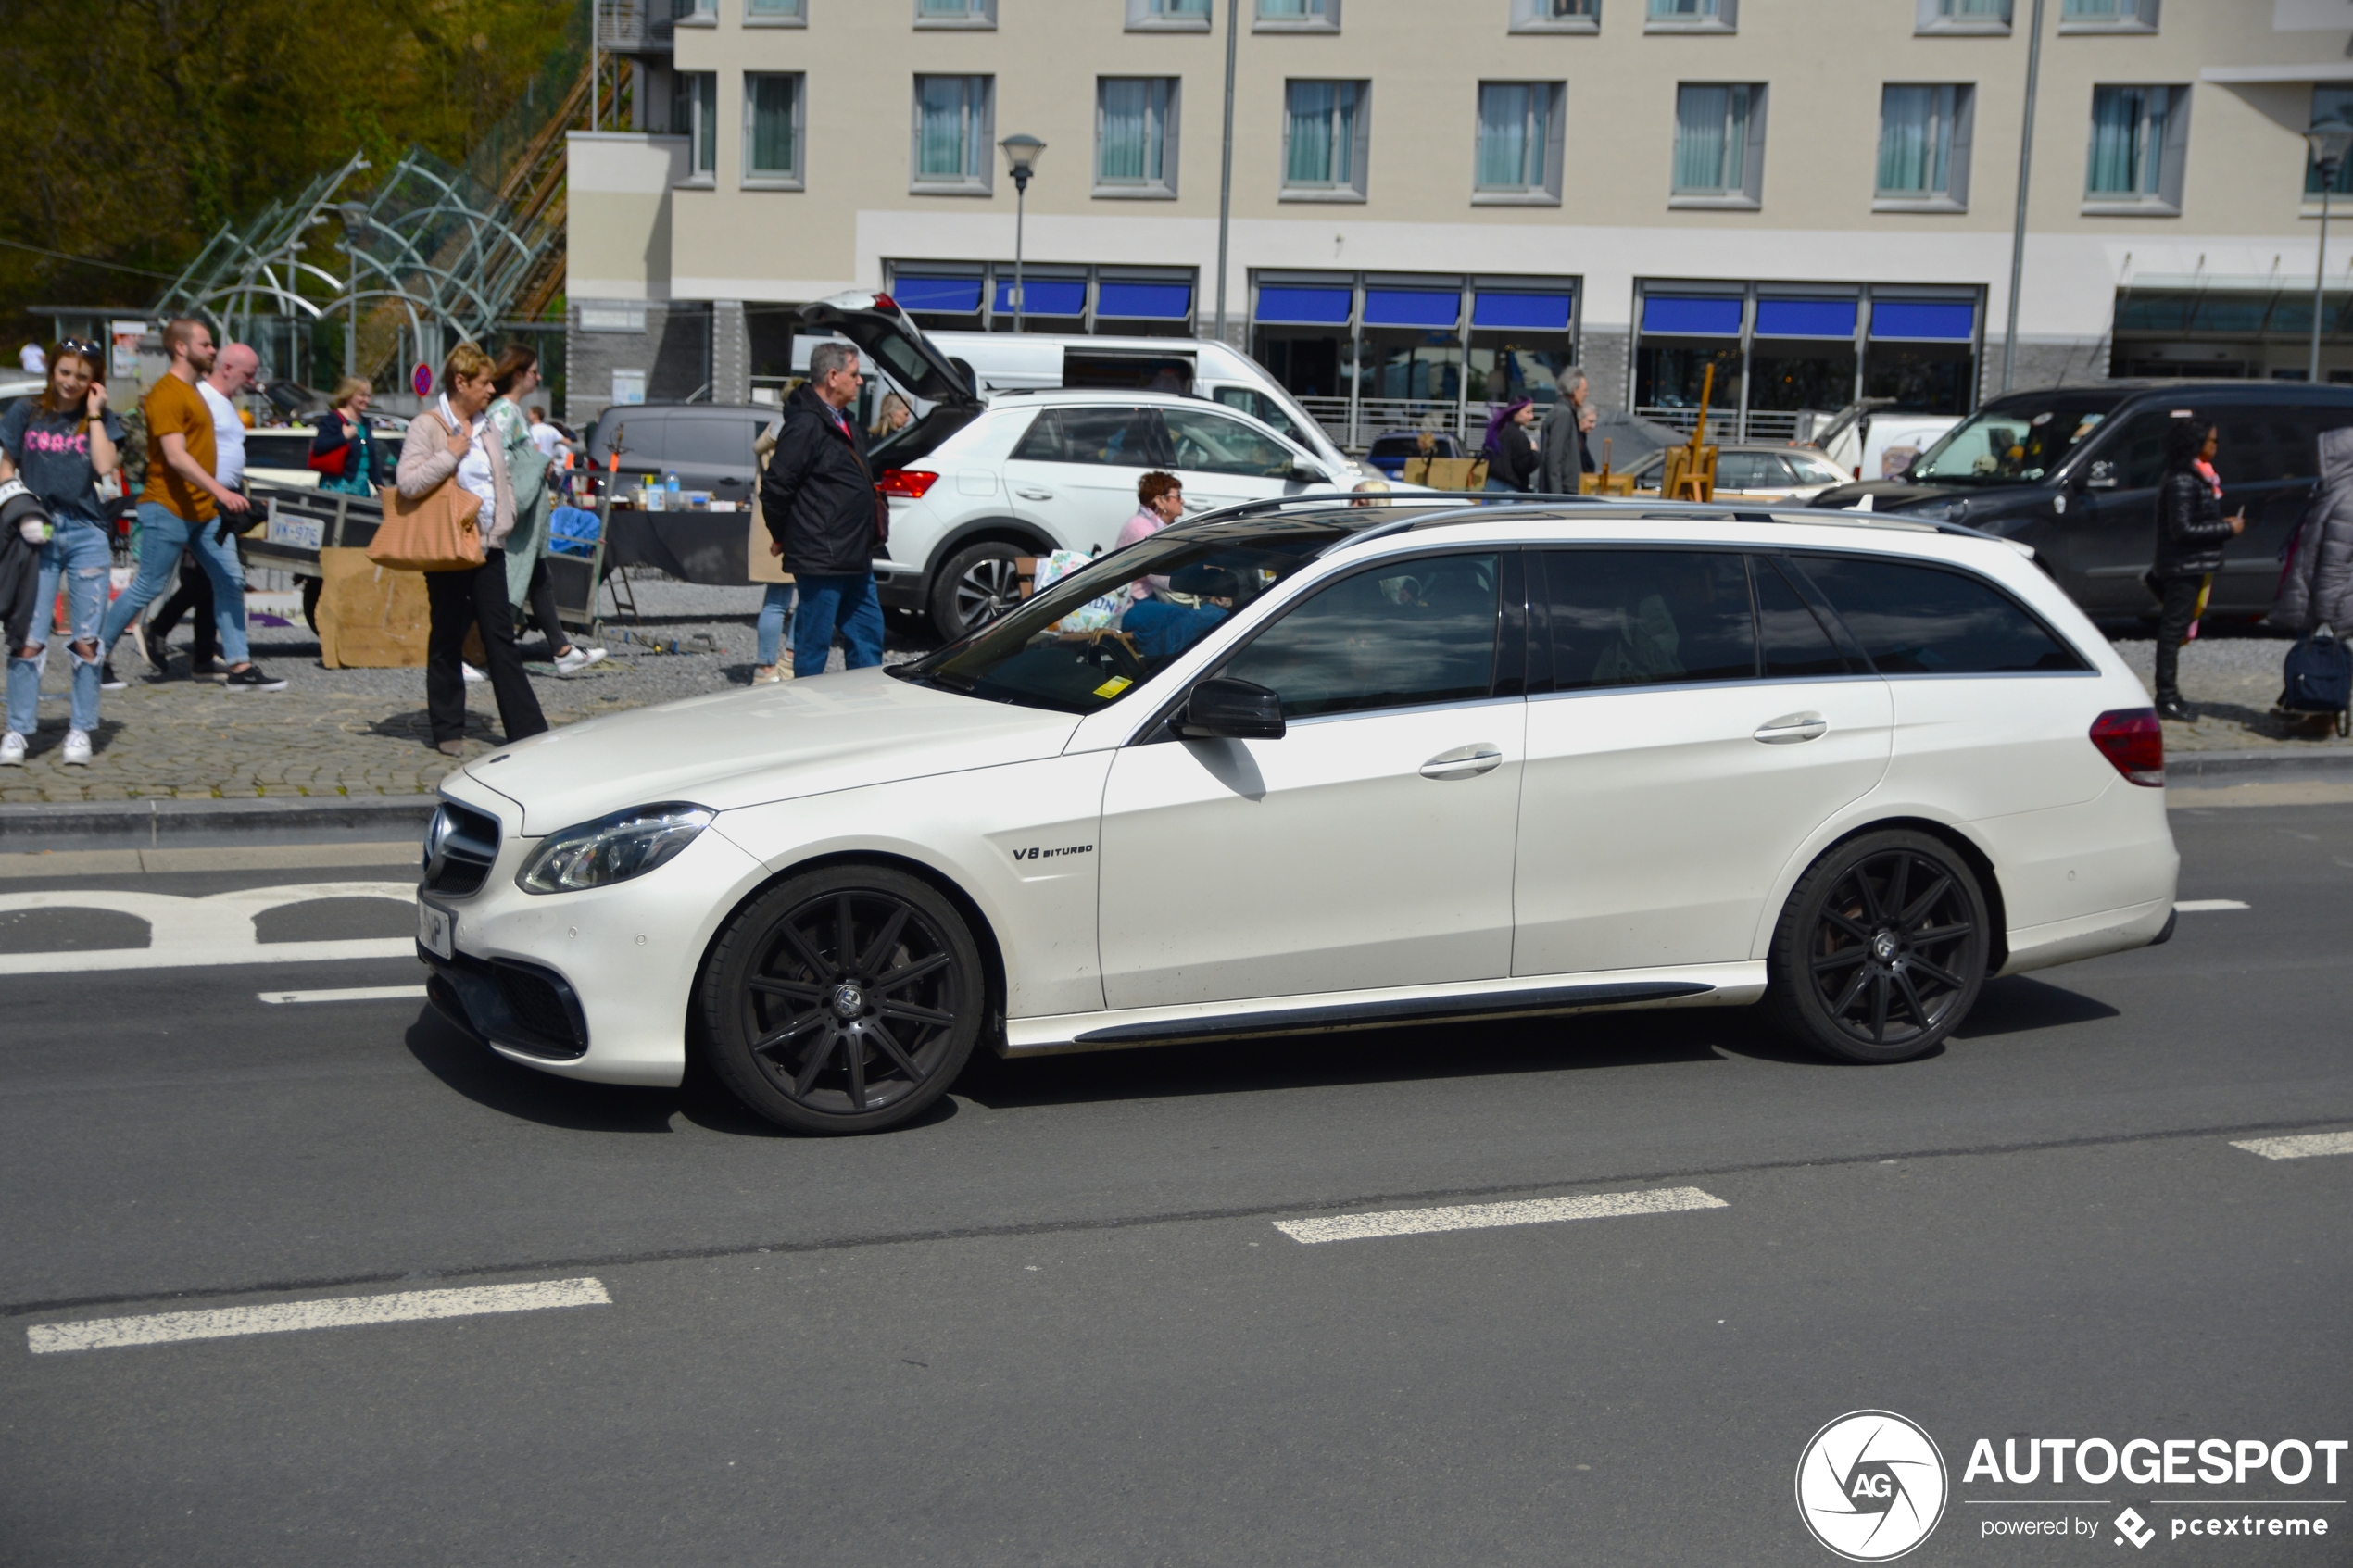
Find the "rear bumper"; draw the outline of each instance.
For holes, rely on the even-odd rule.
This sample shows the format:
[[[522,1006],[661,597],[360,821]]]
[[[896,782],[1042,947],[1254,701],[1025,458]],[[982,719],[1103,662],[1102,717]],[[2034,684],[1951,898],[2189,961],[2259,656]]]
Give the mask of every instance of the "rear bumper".
[[[2009,975],[2154,945],[2170,936],[2173,917],[2173,898],[2170,896],[2157,900],[2008,932],[2008,960],[1998,973]]]

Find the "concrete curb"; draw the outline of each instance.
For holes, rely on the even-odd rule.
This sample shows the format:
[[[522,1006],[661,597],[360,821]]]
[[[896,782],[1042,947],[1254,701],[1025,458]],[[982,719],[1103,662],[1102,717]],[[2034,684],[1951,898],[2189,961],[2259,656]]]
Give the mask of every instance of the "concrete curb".
[[[0,851],[90,846],[132,847],[232,835],[250,840],[333,837],[347,834],[377,839],[421,836],[438,803],[436,796],[208,798],[0,805]]]
[[[2353,745],[2301,748],[2283,747],[2206,752],[2170,750],[2165,759],[2168,784],[2176,787],[2210,787],[2249,783],[2353,783]]]

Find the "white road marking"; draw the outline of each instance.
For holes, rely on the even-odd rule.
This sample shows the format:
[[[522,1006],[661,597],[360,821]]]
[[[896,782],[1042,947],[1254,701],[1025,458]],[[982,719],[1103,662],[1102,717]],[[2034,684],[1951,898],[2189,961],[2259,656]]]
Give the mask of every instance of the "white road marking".
[[[610,1295],[598,1278],[585,1278],[346,1298],[33,1325],[27,1329],[30,1350],[40,1354],[337,1327],[610,1304]]]
[[[1468,1229],[1489,1228],[1729,1207],[1725,1201],[1693,1186],[1566,1198],[1398,1210],[1275,1223],[1275,1228],[1303,1244]]]
[[[2176,912],[2213,912],[2245,910],[2251,907],[2246,902],[2233,899],[2204,899],[2196,900],[2177,901],[2174,906]]]
[[[383,986],[257,993],[260,1001],[271,1004],[291,1004],[413,998],[422,998],[428,994],[424,985]]]
[[[2338,1132],[2233,1141],[2233,1147],[2275,1160],[2326,1156],[2353,1154],[2353,1132]]]
[[[292,904],[330,898],[379,898],[414,905],[415,884],[404,882],[334,882],[243,889],[198,897],[109,889],[62,889],[0,895],[0,913],[47,909],[103,909],[131,915],[148,923],[151,944],[145,947],[0,955],[0,975],[396,958],[413,956],[412,937],[259,943],[253,922],[261,912]]]

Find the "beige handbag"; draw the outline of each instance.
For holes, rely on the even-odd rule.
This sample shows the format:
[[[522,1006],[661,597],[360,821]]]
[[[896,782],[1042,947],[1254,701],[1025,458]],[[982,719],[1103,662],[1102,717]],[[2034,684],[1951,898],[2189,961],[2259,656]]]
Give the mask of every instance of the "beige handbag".
[[[384,567],[424,572],[464,571],[484,566],[486,557],[478,524],[481,499],[457,483],[454,473],[423,496],[411,501],[400,495],[396,483],[378,489],[384,517],[367,550],[368,558]],[[436,413],[419,415],[448,430]]]
[[[773,539],[764,523],[759,492],[761,477],[777,444],[773,426],[754,440],[755,471],[747,551],[748,577],[754,583],[790,583],[794,577],[785,570],[781,558],[770,550]]]

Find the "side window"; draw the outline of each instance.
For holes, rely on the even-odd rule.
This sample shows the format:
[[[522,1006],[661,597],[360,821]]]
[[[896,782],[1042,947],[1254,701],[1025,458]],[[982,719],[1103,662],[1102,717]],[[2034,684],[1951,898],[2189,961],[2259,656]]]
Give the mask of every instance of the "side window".
[[[1559,691],[1754,678],[1756,671],[1756,641],[1744,562],[1739,554],[1690,551],[1604,549],[1545,551],[1544,573],[1551,630],[1554,684]]]
[[[1116,405],[1043,409],[1014,448],[1012,457],[1016,459],[1142,468],[1172,465],[1173,459],[1160,409]]]
[[[623,468],[660,468],[666,458],[665,427],[668,421],[659,415],[641,415],[616,421],[609,440],[621,449],[621,460]]]
[[[1227,664],[1221,672],[1265,686],[1279,694],[1287,719],[1487,697],[1494,685],[1499,602],[1497,556],[1446,555],[1375,568],[1331,584],[1284,615]]]
[[[2163,475],[2163,433],[2171,420],[2170,410],[2151,408],[2138,412],[2091,453],[2086,483],[2090,489],[2118,491],[2155,489]]]
[[[752,442],[758,428],[747,420],[714,417],[671,420],[668,423],[668,441],[663,455],[666,462],[712,466],[747,467],[753,463]]]
[[[1722,454],[1718,460],[1716,483],[1718,488],[1733,491],[1750,490],[1763,484],[1780,483],[1779,473],[1767,469],[1768,458],[1754,453],[1732,452]]]
[[[1215,400],[1257,418],[1286,436],[1305,444],[1294,421],[1274,399],[1252,388],[1238,386],[1219,386],[1214,391]]]
[[[1801,558],[1801,568],[1820,589],[1882,674],[1986,674],[2083,670],[2083,661],[2034,619],[1990,584],[1950,570],[1869,558],[1810,556]]]
[[[1173,444],[1175,468],[1199,472],[1279,479],[1288,475],[1296,459],[1293,453],[1271,437],[1236,420],[1206,411],[1171,408],[1163,415]]]
[[[1846,662],[1809,606],[1768,557],[1752,557],[1764,672],[1768,679],[1793,679],[1847,673]]]

